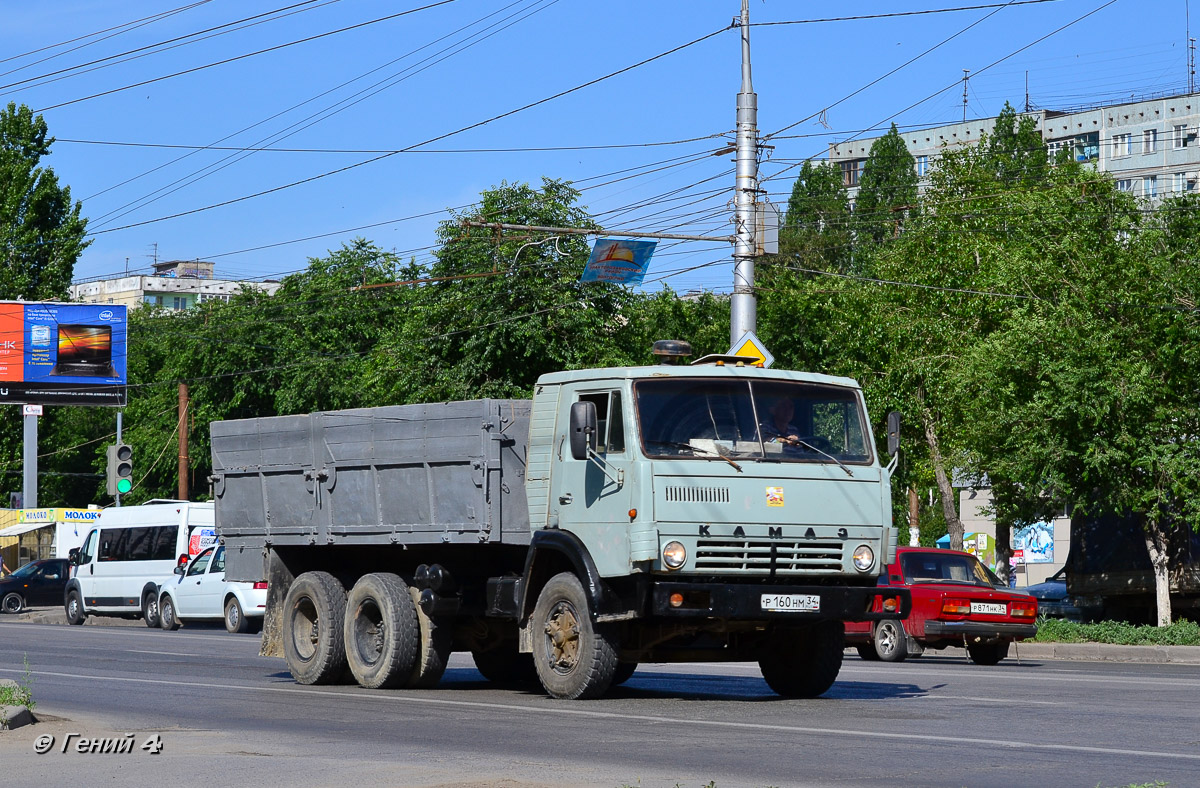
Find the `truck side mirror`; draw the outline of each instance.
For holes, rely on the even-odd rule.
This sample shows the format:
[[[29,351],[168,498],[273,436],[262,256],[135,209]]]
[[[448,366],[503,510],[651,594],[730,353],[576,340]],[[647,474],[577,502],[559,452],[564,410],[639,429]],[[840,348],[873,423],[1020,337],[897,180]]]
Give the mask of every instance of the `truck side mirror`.
[[[590,401],[580,401],[572,404],[570,411],[570,420],[569,427],[571,456],[577,460],[587,459],[587,449],[595,450],[598,444],[597,425],[597,415],[595,403]]]
[[[900,432],[901,414],[897,411],[888,412],[887,421],[887,450],[889,455],[895,456],[898,451],[900,444]]]
[[[68,561],[70,565],[77,566],[79,565],[79,561],[80,549],[76,547],[77,548],[70,548],[68,552]]]

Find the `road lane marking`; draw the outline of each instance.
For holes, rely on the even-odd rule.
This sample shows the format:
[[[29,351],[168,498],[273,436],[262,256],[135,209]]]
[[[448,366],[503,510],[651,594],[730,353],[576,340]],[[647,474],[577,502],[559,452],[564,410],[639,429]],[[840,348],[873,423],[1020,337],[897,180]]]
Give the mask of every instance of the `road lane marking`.
[[[130,653],[174,656],[181,657],[190,657],[194,658],[200,655],[192,653],[182,653],[178,652],[156,651],[148,650],[128,649]]]
[[[85,679],[75,674],[39,671],[34,676],[48,676],[79,680],[118,682],[225,691],[231,690],[306,695],[327,698],[371,699],[387,702],[439,706],[458,709],[515,712],[540,715],[613,720],[706,728],[758,731],[825,736],[857,737],[874,740],[884,739],[938,743],[958,748],[966,745],[1003,750],[1040,750],[1108,755],[1121,755],[1172,760],[1200,761],[1200,754],[1049,743],[1042,741],[1025,742],[1012,740],[981,739],[941,735],[810,727],[776,724],[681,718],[589,710],[546,705],[526,705],[455,700],[359,690],[354,692],[275,686],[235,685],[188,681],[108,676],[89,676]],[[0,673],[24,673],[15,669],[0,669]]]

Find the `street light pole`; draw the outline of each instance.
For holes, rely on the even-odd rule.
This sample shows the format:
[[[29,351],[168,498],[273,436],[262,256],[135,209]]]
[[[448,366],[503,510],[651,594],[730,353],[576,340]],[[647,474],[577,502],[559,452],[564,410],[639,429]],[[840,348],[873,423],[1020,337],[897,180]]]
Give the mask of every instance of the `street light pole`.
[[[735,209],[734,289],[731,301],[731,346],[747,333],[755,331],[757,306],[754,288],[754,257],[756,249],[756,205],[758,190],[757,99],[752,86],[750,57],[749,0],[742,0],[740,29],[742,58],[741,69],[741,89],[737,102]]]

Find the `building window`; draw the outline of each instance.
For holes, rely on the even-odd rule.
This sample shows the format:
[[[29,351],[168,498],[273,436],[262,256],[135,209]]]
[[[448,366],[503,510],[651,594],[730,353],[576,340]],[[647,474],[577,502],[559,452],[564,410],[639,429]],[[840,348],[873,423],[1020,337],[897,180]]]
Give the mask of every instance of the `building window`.
[[[843,185],[846,187],[858,187],[862,163],[860,160],[841,162],[841,168],[843,176]]]
[[[1175,194],[1183,194],[1186,187],[1186,177],[1185,173],[1180,172],[1172,174],[1172,192]]]
[[[1157,149],[1157,129],[1149,129],[1143,131],[1142,140],[1142,153],[1154,153]]]
[[[1116,182],[1117,189],[1122,192],[1133,193],[1134,183],[1132,179],[1121,179]]]
[[[146,295],[144,298],[144,303],[155,306],[162,307],[163,305],[163,296],[159,295]]]
[[[1173,144],[1173,149],[1181,149],[1187,147],[1188,141],[1188,128],[1186,124],[1174,125]]]
[[[1143,179],[1143,196],[1148,199],[1152,199],[1157,197],[1157,176],[1145,176]]]
[[[1056,161],[1060,153],[1065,148],[1065,142],[1060,140],[1056,141],[1052,141],[1047,144],[1047,155],[1049,162],[1053,165]]]
[[[929,161],[929,157],[926,155],[923,155],[915,157],[916,173],[919,177],[924,177],[928,174]]]
[[[1132,139],[1131,134],[1127,133],[1117,134],[1112,137],[1112,154],[1114,157],[1127,156],[1132,153]]]
[[[188,308],[186,297],[175,296],[173,299],[172,309],[177,310],[183,310]]]
[[[1100,149],[1099,132],[1092,132],[1076,136],[1073,141],[1073,151],[1075,160],[1079,162],[1086,162],[1099,158]]]

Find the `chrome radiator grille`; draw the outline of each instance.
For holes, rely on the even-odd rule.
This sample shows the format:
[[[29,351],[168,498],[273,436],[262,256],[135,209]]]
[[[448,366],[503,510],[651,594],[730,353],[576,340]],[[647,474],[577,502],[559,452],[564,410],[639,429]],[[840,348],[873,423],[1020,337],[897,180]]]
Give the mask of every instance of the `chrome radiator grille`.
[[[696,570],[735,574],[770,575],[774,569],[775,576],[815,574],[842,571],[844,543],[839,540],[814,540],[700,539],[697,544]]]

